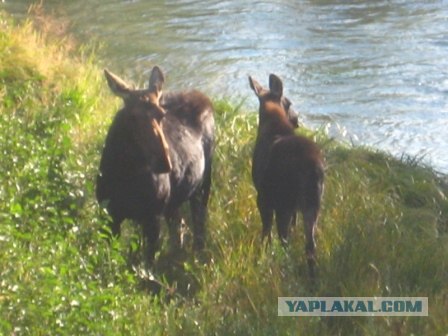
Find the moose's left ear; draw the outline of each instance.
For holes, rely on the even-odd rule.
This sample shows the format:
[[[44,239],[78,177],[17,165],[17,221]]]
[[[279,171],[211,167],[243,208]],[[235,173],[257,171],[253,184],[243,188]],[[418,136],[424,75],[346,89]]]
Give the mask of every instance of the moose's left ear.
[[[158,66],[154,66],[151,73],[149,81],[149,90],[152,92],[156,93],[159,98],[160,96],[162,91],[162,87],[164,82],[164,76],[161,70]]]
[[[104,69],[104,73],[109,86],[112,92],[116,95],[124,99],[125,100],[129,97],[130,93],[133,89],[133,88],[116,75],[106,69]]]
[[[249,83],[251,88],[255,93],[259,98],[263,89],[261,85],[254,79],[250,76],[249,77]]]
[[[269,88],[271,92],[279,98],[282,97],[283,93],[283,86],[282,82],[280,78],[274,74],[271,74],[269,77]]]

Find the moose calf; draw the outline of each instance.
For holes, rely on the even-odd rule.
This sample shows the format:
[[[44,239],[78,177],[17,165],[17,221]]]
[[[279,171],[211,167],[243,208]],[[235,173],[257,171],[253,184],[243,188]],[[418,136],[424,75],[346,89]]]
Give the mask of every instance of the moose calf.
[[[299,209],[303,216],[306,240],[306,252],[310,276],[314,279],[315,273],[315,229],[317,224],[323,190],[324,172],[323,160],[319,149],[315,143],[305,137],[294,134],[294,130],[297,125],[297,117],[291,108],[291,104],[287,98],[283,96],[283,84],[278,76],[271,74],[269,78],[269,89],[265,89],[253,78],[249,77],[250,86],[255,93],[259,100],[259,121],[257,137],[253,156],[252,177],[257,193],[257,203],[263,226],[262,239],[268,238],[269,244],[271,240],[271,230],[274,213],[279,237],[284,245],[287,241],[290,223],[295,220],[296,213]]]

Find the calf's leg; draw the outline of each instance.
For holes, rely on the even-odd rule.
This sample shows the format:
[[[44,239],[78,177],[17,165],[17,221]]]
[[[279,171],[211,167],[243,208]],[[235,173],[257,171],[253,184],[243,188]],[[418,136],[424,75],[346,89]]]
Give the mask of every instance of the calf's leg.
[[[257,199],[257,204],[262,222],[262,243],[267,237],[267,244],[271,245],[271,232],[273,221],[273,215],[274,213],[273,208],[268,205],[264,197],[259,192]]]
[[[310,277],[315,279],[316,267],[316,250],[315,235],[315,231],[317,224],[319,210],[314,208],[310,209],[303,210],[303,217],[305,229],[305,233],[306,243],[305,248]]]
[[[291,209],[284,208],[280,209],[277,209],[275,213],[276,213],[276,218],[277,228],[278,234],[283,246],[286,247],[287,245],[290,226],[295,214],[295,209]]]

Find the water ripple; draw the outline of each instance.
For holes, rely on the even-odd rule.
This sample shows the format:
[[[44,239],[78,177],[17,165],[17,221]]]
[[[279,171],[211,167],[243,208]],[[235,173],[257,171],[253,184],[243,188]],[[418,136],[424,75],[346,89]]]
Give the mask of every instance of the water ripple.
[[[247,85],[247,75],[251,74],[265,83],[269,73],[275,73],[283,77],[286,92],[303,114],[302,118],[314,127],[322,127],[330,121],[336,135],[387,150],[394,154],[425,155],[425,159],[438,169],[448,172],[448,139],[446,132],[448,125],[448,8],[443,1],[387,0],[372,1],[310,0],[298,2],[282,0],[250,0],[242,2],[234,0],[187,0],[158,2],[110,0],[80,0],[76,1],[52,0],[44,3],[52,11],[67,15],[73,20],[75,32],[82,38],[89,39],[93,36],[106,42],[104,56],[116,71],[142,82],[154,64],[160,64],[167,74],[169,88],[196,87],[218,97],[247,98],[248,108],[255,109],[257,103]],[[29,1],[23,0],[6,1],[4,8],[23,16]]]

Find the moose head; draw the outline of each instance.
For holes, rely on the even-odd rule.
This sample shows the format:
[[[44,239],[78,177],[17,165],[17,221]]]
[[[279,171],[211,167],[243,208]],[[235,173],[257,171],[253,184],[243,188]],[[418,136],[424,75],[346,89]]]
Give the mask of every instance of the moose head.
[[[152,70],[149,81],[149,88],[140,90],[135,89],[117,76],[107,70],[104,71],[109,87],[115,95],[122,98],[124,102],[124,106],[121,111],[117,114],[117,129],[119,146],[124,149],[123,158],[136,162],[138,166],[142,166],[147,168],[156,174],[167,173],[171,171],[172,167],[169,155],[169,149],[161,124],[166,113],[159,103],[162,95],[162,86],[164,82],[164,76],[159,67],[155,66]]]
[[[283,96],[283,84],[280,78],[274,74],[269,75],[269,89],[263,88],[256,80],[249,76],[249,83],[251,88],[259,99],[260,103],[260,106],[264,105],[267,101],[271,101],[280,104],[284,110],[288,119],[293,127],[296,128],[298,127],[298,115],[292,108],[292,103],[287,97]]]

